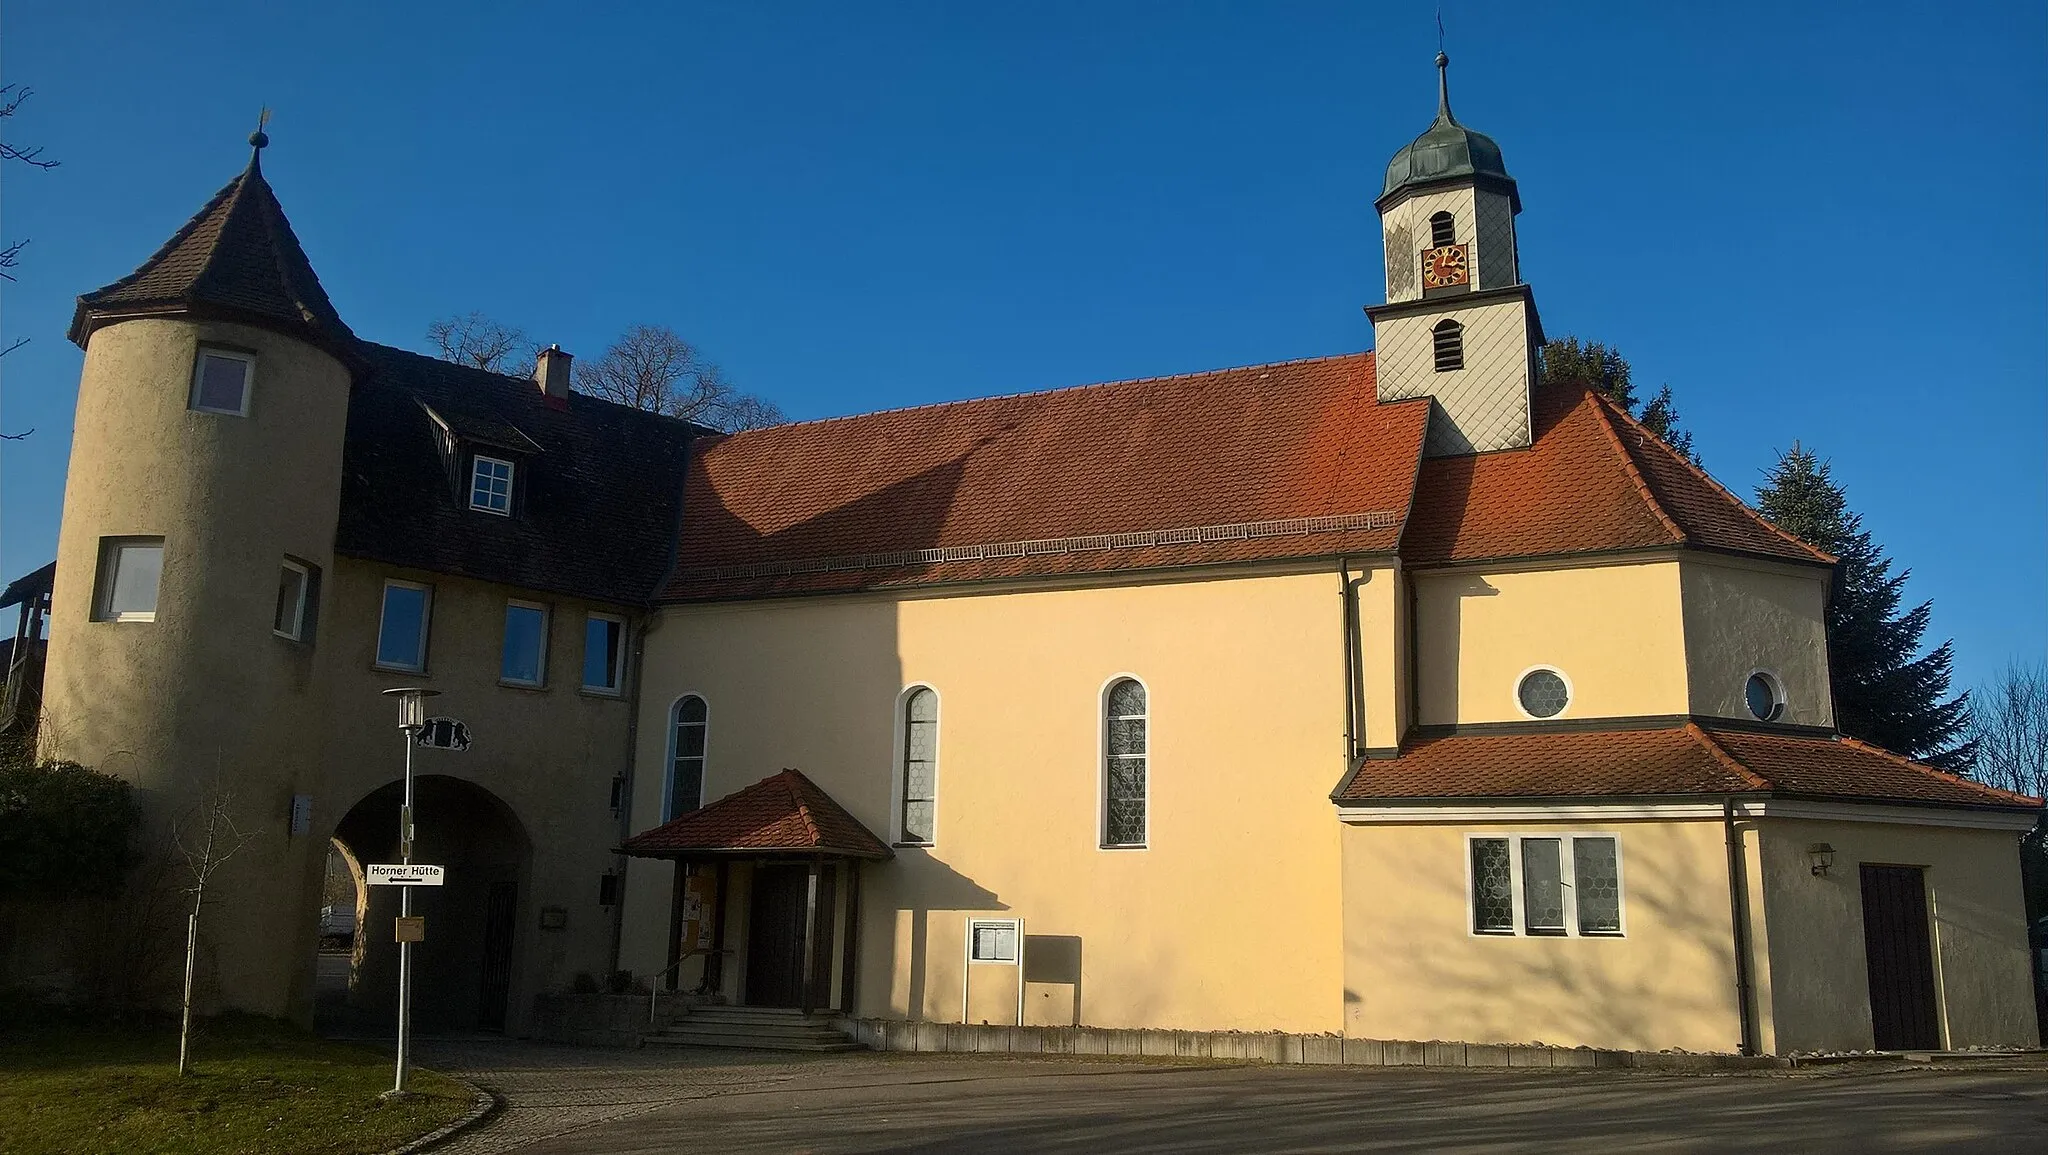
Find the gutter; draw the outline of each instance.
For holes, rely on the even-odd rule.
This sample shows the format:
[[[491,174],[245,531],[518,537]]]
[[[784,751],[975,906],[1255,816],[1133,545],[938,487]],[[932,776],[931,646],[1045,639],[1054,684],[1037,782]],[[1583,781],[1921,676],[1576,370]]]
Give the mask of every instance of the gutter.
[[[1753,1006],[1753,983],[1751,975],[1751,939],[1748,900],[1747,873],[1744,868],[1740,836],[1736,821],[1736,800],[1732,795],[1723,799],[1723,820],[1730,888],[1730,900],[1741,1055],[1752,1056],[1760,1054]]]

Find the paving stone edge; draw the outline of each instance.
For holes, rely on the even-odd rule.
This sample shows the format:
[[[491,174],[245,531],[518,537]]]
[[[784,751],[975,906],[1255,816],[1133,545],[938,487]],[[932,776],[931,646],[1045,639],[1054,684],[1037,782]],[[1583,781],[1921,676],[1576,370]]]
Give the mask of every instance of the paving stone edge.
[[[469,1091],[473,1097],[471,1107],[464,1115],[436,1129],[389,1150],[383,1155],[411,1155],[437,1146],[483,1123],[503,1105],[503,1099],[498,1095],[467,1080],[452,1076],[446,1076]]]

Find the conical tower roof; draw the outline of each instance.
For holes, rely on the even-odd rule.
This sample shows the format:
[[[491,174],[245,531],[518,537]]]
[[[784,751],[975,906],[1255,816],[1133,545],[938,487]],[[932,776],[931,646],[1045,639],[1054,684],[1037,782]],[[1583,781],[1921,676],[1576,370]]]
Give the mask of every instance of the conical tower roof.
[[[192,315],[255,325],[312,343],[353,366],[359,361],[355,336],[333,307],[260,167],[260,154],[268,138],[261,131],[251,136],[253,148],[248,167],[225,185],[136,272],[79,298],[68,338],[83,347],[96,327],[131,317]]]

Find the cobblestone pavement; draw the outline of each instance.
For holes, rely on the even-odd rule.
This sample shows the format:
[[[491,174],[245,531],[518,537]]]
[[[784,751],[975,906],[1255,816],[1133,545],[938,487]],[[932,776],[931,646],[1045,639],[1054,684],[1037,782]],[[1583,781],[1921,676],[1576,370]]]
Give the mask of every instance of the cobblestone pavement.
[[[1959,1069],[1849,1070],[1698,1076],[1609,1071],[1498,1071],[1267,1066],[1162,1061],[868,1053],[818,1056],[680,1048],[600,1050],[490,1039],[422,1041],[419,1062],[486,1086],[505,1098],[505,1107],[486,1124],[435,1150],[453,1155],[611,1155],[689,1151],[745,1153],[923,1151],[1032,1152],[1073,1146],[1119,1152],[1414,1150],[1472,1147],[1506,1150],[1641,1149],[1962,1150],[2033,1151],[2048,1128],[2048,1070],[1965,1064]]]

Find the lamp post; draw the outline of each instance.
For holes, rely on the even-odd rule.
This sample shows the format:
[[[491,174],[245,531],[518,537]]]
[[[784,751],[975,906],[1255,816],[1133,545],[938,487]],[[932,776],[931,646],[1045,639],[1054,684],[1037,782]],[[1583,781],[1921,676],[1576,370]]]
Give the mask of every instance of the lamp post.
[[[399,728],[405,736],[403,795],[399,819],[400,850],[404,866],[412,865],[414,833],[413,811],[414,801],[413,758],[419,732],[426,726],[425,699],[440,694],[437,690],[414,687],[402,687],[381,691],[384,695],[396,697],[400,708]],[[402,937],[399,942],[399,989],[395,1083],[389,1096],[400,1097],[406,1095],[409,1072],[411,1012],[411,942]],[[401,898],[400,918],[410,918],[412,885],[399,886]]]

